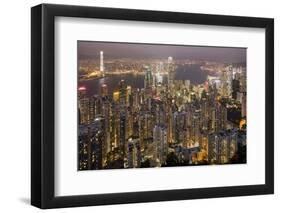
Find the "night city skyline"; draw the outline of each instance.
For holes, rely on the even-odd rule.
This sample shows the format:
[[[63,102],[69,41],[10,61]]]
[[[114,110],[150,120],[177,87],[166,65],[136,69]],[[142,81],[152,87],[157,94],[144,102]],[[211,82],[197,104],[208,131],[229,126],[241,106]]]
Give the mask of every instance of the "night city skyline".
[[[246,163],[247,107],[247,93],[246,48],[214,47],[167,45],[121,43],[105,42],[78,41],[78,112],[78,170],[88,170],[159,167],[235,164]]]

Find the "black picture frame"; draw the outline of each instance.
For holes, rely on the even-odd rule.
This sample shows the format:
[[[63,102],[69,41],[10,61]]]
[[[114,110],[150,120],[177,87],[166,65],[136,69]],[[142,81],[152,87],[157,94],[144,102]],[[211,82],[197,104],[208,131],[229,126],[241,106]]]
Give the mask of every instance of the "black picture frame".
[[[119,9],[96,7],[74,6],[46,4],[42,4],[31,8],[31,204],[42,209],[51,208],[84,206],[114,204],[148,202],[206,198],[213,198],[233,196],[242,196],[268,194],[274,193],[274,20],[269,18],[231,16],[185,13],[141,10]],[[254,185],[190,189],[184,189],[122,193],[64,196],[56,197],[54,194],[55,185],[54,156],[55,107],[54,62],[55,57],[54,50],[54,29],[55,17],[59,16],[68,17],[92,18],[154,22],[191,24],[246,27],[255,28],[264,28],[266,33],[265,64],[266,105],[265,144],[265,184],[258,185]]]

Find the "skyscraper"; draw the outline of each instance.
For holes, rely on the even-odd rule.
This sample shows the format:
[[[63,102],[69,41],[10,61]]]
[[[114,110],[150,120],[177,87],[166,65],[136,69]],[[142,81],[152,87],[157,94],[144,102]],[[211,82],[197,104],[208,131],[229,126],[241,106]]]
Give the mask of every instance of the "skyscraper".
[[[156,152],[156,156],[160,163],[160,165],[161,165],[166,162],[166,157],[168,152],[167,135],[167,130],[165,126],[166,125],[155,125],[153,129],[153,143],[155,143]]]
[[[106,97],[108,94],[108,88],[106,84],[103,84],[101,87],[101,95],[102,97]]]
[[[167,69],[166,67],[168,74],[168,88],[171,89],[171,84],[172,86],[173,82],[174,77],[172,72],[170,71],[172,71],[171,67],[172,69],[173,58],[170,56],[169,55],[167,62]]]
[[[240,90],[240,84],[239,80],[233,79],[232,82],[232,97],[235,101],[237,98],[237,94]]]
[[[121,153],[124,157],[125,156],[125,152],[126,136],[126,114],[127,113],[124,112],[120,113],[120,134],[119,147],[121,151]]]
[[[169,64],[172,63],[173,59],[173,57],[169,56],[168,58],[168,62]]]
[[[151,87],[152,85],[152,79],[153,81],[152,76],[151,69],[147,66],[145,66],[145,77],[144,86],[146,89]]]
[[[89,124],[90,120],[89,115],[89,99],[86,95],[86,89],[85,87],[81,87],[79,88],[78,89],[78,98],[79,96],[78,106],[79,124]]]
[[[101,106],[102,104],[101,110],[102,108],[101,113],[104,118],[104,132],[105,130],[104,137],[104,156],[109,152],[110,152],[112,147],[111,146],[110,137],[110,133],[111,109],[110,102],[107,96],[106,96],[102,98]]]
[[[232,129],[227,131],[222,131],[215,133],[209,134],[208,141],[208,157],[209,163],[213,163],[222,164],[228,163],[233,157],[237,151],[238,147],[238,137],[242,138],[241,137],[239,131],[236,129]]]
[[[128,142],[128,158],[127,156],[128,162],[128,168],[136,168],[140,167],[141,161],[141,154],[140,145],[138,139],[134,139],[130,138]]]
[[[103,77],[104,75],[104,68],[103,55],[103,51],[100,51],[100,72],[101,70]]]
[[[124,107],[126,104],[127,88],[125,81],[122,79],[119,83],[119,99],[120,105]]]
[[[242,100],[241,113],[241,117],[246,117],[246,93],[243,93]]]

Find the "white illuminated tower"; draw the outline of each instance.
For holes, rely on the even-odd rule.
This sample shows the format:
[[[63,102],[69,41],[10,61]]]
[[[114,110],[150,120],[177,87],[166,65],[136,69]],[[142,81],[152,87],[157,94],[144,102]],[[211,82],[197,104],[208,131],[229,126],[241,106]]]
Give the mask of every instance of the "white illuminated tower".
[[[168,64],[171,64],[173,60],[173,57],[169,56],[168,59]]]
[[[103,51],[100,51],[100,70],[103,74],[104,76],[104,68],[103,55]]]
[[[173,57],[169,56],[167,61],[167,65],[168,79],[168,87],[170,90],[173,83],[173,75],[171,71],[173,61]]]

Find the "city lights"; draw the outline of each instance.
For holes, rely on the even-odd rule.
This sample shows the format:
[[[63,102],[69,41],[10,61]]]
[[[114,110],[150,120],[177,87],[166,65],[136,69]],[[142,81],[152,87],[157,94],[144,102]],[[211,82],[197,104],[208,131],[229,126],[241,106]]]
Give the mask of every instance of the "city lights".
[[[165,57],[157,57],[153,58],[147,57],[138,58],[129,53],[124,58],[113,57],[113,52],[106,52],[104,47],[103,51],[96,50],[99,58],[79,60],[78,105],[78,170],[137,168],[204,165],[246,163],[246,105],[247,101],[245,60],[240,62],[211,61],[197,56],[198,59],[178,58],[172,54]],[[138,52],[138,45],[135,45],[135,51]],[[207,47],[201,51],[207,51]],[[107,59],[107,55],[112,57]]]

